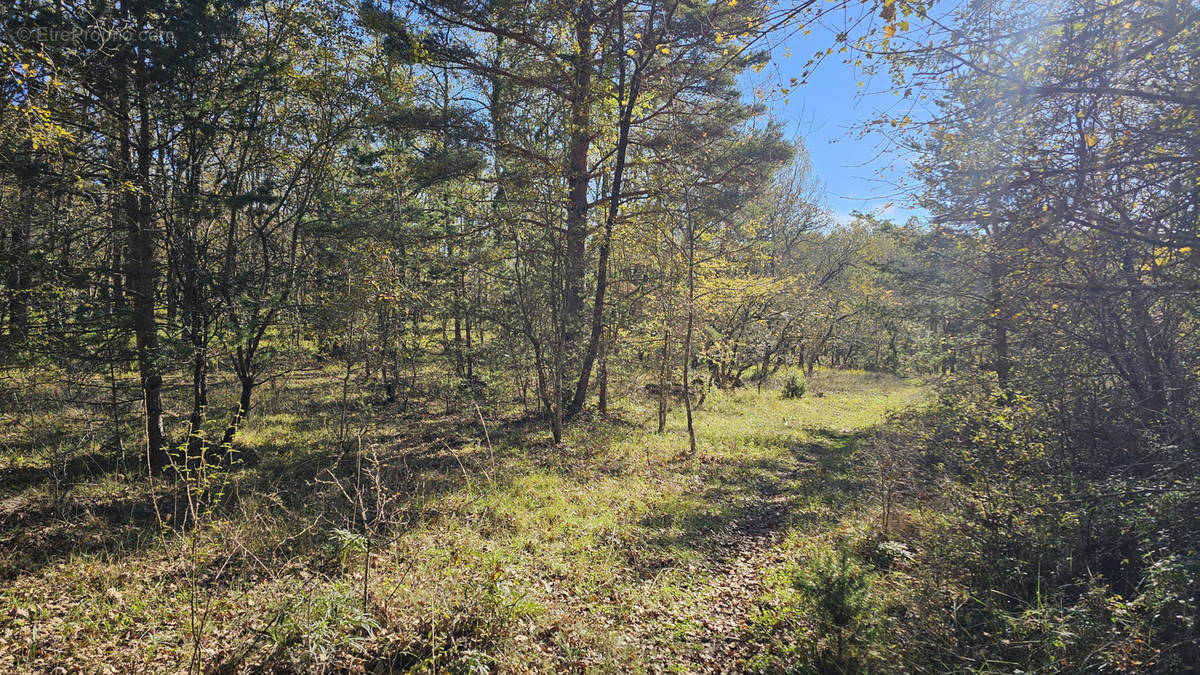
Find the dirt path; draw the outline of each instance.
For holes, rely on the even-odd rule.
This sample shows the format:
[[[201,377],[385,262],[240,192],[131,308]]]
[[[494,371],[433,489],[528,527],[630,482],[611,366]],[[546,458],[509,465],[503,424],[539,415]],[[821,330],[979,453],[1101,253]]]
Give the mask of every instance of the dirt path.
[[[755,643],[751,623],[768,589],[765,582],[768,575],[781,569],[787,562],[788,555],[782,540],[800,509],[799,496],[825,490],[841,492],[846,486],[831,479],[849,464],[859,435],[838,432],[823,441],[804,444],[809,457],[797,457],[793,469],[759,485],[758,489],[744,497],[740,516],[709,537],[714,549],[703,569],[708,579],[687,604],[679,603],[672,606],[675,621],[692,625],[684,642],[687,646],[675,654],[675,667],[693,673],[741,673],[746,671],[747,663],[763,646]]]
[[[753,655],[752,645],[748,641],[748,625],[764,591],[763,576],[783,562],[783,553],[777,546],[786,524],[789,507],[787,495],[781,494],[765,495],[750,517],[733,524],[730,531],[717,535],[718,545],[728,552],[728,557],[715,569],[714,580],[700,605],[697,617],[698,629],[693,641],[694,649],[685,655],[689,668],[697,672],[726,673],[743,672],[745,660]]]

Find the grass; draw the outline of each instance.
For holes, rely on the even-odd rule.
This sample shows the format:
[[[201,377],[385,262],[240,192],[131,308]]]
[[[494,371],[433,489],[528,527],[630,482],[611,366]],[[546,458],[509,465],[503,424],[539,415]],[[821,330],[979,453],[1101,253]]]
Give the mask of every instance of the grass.
[[[770,662],[785,622],[762,620],[780,593],[769,572],[789,563],[806,537],[832,537],[852,523],[864,526],[875,506],[873,468],[859,441],[893,412],[919,403],[926,390],[921,383],[866,372],[817,372],[803,399],[783,399],[776,383],[729,393],[711,392],[696,416],[699,454],[689,456],[681,410],[672,410],[665,433],[655,434],[654,401],[630,395],[610,418],[572,425],[562,447],[550,447],[543,430],[495,408],[488,409],[490,448],[472,408],[461,415],[396,416],[361,405],[354,417],[358,434],[342,449],[320,420],[333,418],[332,403],[283,390],[240,439],[261,460],[251,468],[215,474],[199,490],[126,478],[115,468],[51,488],[44,464],[26,457],[7,459],[0,517],[7,585],[0,593],[0,670],[22,672],[77,666],[87,670],[160,671],[278,668],[314,671],[366,668],[465,672],[593,669],[599,671],[692,671]]]

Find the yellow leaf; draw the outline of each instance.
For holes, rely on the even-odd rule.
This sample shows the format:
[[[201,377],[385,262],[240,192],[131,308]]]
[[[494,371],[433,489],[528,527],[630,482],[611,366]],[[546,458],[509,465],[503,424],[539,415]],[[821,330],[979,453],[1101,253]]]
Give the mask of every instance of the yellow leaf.
[[[1085,141],[1088,147],[1091,147],[1098,143],[1098,137],[1093,134],[1085,134]]]
[[[893,24],[887,24],[884,28],[884,33],[887,38],[890,38],[894,36],[896,32],[896,26]]]

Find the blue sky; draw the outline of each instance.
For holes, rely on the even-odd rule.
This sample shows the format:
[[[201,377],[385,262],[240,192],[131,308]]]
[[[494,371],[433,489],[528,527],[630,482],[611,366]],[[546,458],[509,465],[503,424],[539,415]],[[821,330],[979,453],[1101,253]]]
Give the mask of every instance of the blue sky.
[[[827,205],[839,220],[846,221],[853,210],[876,213],[902,224],[913,214],[924,220],[929,215],[924,210],[914,208],[906,195],[897,193],[897,184],[908,173],[909,161],[901,152],[888,152],[885,139],[876,133],[860,138],[855,127],[867,120],[877,111],[895,103],[897,99],[880,76],[873,87],[869,79],[861,90],[858,83],[867,79],[852,66],[843,62],[844,55],[835,53],[824,60],[804,84],[790,93],[787,105],[780,99],[773,104],[773,116],[800,133],[806,143],[815,174],[825,184]],[[823,19],[824,28],[815,27],[810,36],[795,35],[773,50],[772,79],[786,86],[791,76],[800,79],[804,64],[817,49],[834,45],[832,29],[841,30],[836,17]]]

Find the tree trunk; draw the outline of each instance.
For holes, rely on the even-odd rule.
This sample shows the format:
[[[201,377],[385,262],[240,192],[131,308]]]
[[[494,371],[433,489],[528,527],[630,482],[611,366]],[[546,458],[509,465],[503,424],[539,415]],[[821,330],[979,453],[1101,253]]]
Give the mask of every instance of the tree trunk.
[[[626,62],[622,56],[619,60],[618,91],[619,101],[622,105],[619,126],[612,182],[602,240],[600,245],[595,296],[593,307],[591,331],[588,346],[583,358],[579,377],[571,404],[567,412],[568,417],[572,417],[582,410],[585,402],[591,373],[600,345],[603,333],[609,261],[612,236],[619,211],[633,109],[640,91],[640,73],[635,69],[627,94],[626,89]],[[623,43],[623,23],[619,29]]]
[[[556,445],[561,444],[563,436],[563,424],[564,418],[562,378],[564,367],[564,327],[557,317],[552,317],[555,333],[553,344],[552,393],[550,400],[551,428],[553,440]]]
[[[692,455],[696,454],[697,450],[695,433],[693,421],[692,386],[690,378],[690,365],[692,354],[692,336],[695,319],[695,231],[691,220],[692,215],[689,211],[687,215],[688,221],[688,259],[687,263],[688,283],[688,310],[685,330],[683,360],[683,379],[686,420],[689,439],[689,448]],[[765,380],[765,362],[764,364],[764,376]]]
[[[607,349],[602,348],[599,358],[598,373],[598,411],[601,416],[607,415],[608,403],[608,380],[607,357]]]
[[[253,376],[244,376],[239,374],[240,393],[237,407],[232,416],[230,421],[225,430],[220,446],[220,452],[223,459],[231,455],[233,442],[238,431],[243,423],[247,419],[252,400],[252,393],[256,383]]]
[[[394,340],[392,310],[387,307],[380,307],[378,311],[378,328],[380,344],[380,371],[385,390],[385,402],[391,404],[397,402],[396,389],[399,379],[399,371],[398,356]]]
[[[8,279],[9,291],[9,335],[14,346],[18,346],[28,338],[28,319],[29,293],[31,289],[29,251],[34,201],[34,188],[33,167],[27,167],[29,174],[21,177],[15,212],[19,214],[13,223],[9,261]]]
[[[991,289],[990,297],[993,314],[993,338],[992,342],[993,358],[992,368],[996,374],[999,387],[1003,396],[1007,397],[1011,392],[1011,376],[1012,364],[1008,342],[1009,317],[1003,293],[1002,285],[1003,269],[997,252],[992,251],[989,263],[989,278]]]
[[[194,328],[191,336],[192,342],[192,409],[189,419],[189,427],[187,449],[187,457],[189,461],[201,457],[203,452],[203,429],[208,404],[207,387],[207,341],[204,333],[205,329],[201,325],[197,332]]]
[[[772,352],[768,350],[764,350],[763,358],[759,367],[759,371],[756,375],[757,382],[756,387],[757,391],[761,392],[763,383],[766,381],[768,374]]]
[[[565,224],[564,292],[563,317],[565,344],[574,344],[578,335],[581,316],[589,199],[588,190],[590,179],[588,160],[591,142],[590,117],[592,74],[592,27],[595,20],[590,0],[583,0],[574,21],[577,52],[575,59],[567,154],[568,173],[567,177],[568,195]]]
[[[119,101],[121,132],[122,174],[122,207],[128,233],[127,288],[131,295],[131,310],[141,388],[143,395],[148,467],[153,473],[161,472],[169,463],[163,428],[161,358],[155,313],[158,272],[155,259],[155,236],[150,209],[149,196],[145,193],[150,187],[149,171],[151,159],[150,129],[145,85],[140,62],[135,63],[136,90],[139,119],[135,139],[129,139],[132,122],[127,90],[121,92]],[[137,185],[139,190],[130,189],[128,185]]]
[[[669,391],[668,378],[669,350],[670,336],[669,330],[664,324],[663,335],[662,350],[659,376],[658,407],[658,422],[657,433],[663,433],[665,427],[667,408],[667,392]]]

